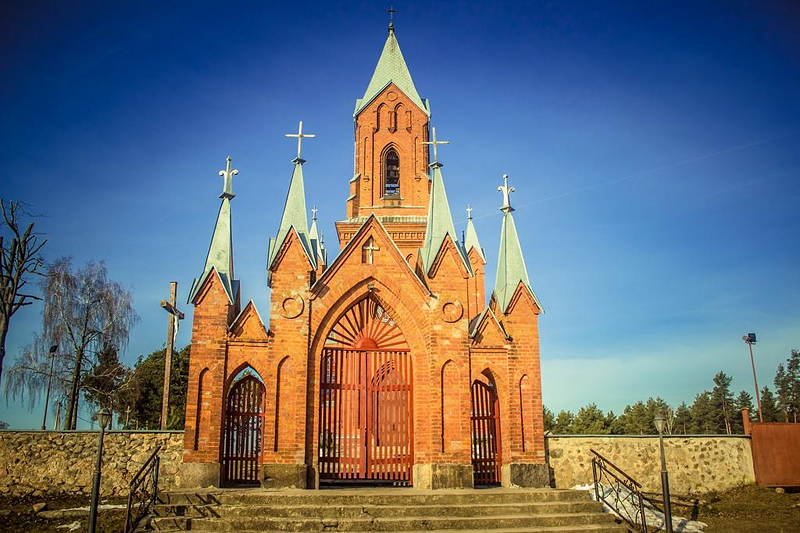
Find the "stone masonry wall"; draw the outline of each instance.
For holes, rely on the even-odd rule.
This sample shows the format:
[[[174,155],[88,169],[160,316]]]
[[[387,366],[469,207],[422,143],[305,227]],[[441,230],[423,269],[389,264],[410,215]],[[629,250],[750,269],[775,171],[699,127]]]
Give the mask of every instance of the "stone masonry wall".
[[[714,490],[722,490],[755,482],[750,438],[745,436],[672,436],[663,438],[671,491],[678,494],[702,493]],[[576,485],[590,483],[593,479],[590,449],[594,449],[643,485],[645,491],[661,491],[659,437],[595,436],[547,436],[550,466],[554,471],[556,488],[570,488]]]
[[[48,494],[91,494],[99,431],[60,432],[46,431],[0,431],[0,495],[22,496],[29,495],[42,496]],[[156,447],[162,444],[159,487],[166,489],[175,488],[183,449],[183,432],[112,432],[107,432],[104,441],[103,474],[101,481],[101,495],[106,496],[127,495],[129,483]]]

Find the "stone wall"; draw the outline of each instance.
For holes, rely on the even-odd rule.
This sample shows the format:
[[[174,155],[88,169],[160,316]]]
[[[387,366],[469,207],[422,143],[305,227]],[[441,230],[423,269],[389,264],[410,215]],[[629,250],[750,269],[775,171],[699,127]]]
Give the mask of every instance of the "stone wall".
[[[25,496],[64,493],[89,495],[91,491],[99,435],[99,431],[56,432],[52,431],[0,431],[0,495]],[[105,435],[103,474],[101,482],[101,494],[105,496],[127,495],[129,483],[156,447],[162,444],[159,486],[163,488],[175,488],[183,449],[183,432],[133,431],[112,432]]]
[[[750,438],[745,436],[671,436],[664,438],[665,454],[671,489],[674,493],[686,494],[722,490],[755,482]],[[590,448],[595,450],[643,485],[645,491],[661,491],[659,446],[657,437],[605,436],[547,436],[549,462],[558,488],[566,488],[593,482]]]

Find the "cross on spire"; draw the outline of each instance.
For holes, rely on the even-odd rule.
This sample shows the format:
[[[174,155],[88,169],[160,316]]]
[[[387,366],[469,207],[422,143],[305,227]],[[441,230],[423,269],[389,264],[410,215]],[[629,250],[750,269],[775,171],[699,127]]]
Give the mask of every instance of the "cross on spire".
[[[233,176],[238,175],[238,169],[231,169],[232,163],[232,157],[229,155],[226,160],[226,170],[219,170],[219,175],[223,177],[223,191],[219,198],[227,198],[231,199],[235,197],[235,195],[232,190],[232,180]]]
[[[432,141],[423,141],[422,144],[425,145],[432,145],[433,149],[433,156],[434,162],[429,166],[433,167],[437,166],[441,167],[442,165],[438,162],[437,145],[449,144],[449,141],[437,141],[436,130],[434,126],[432,129]]]
[[[469,203],[466,209],[466,211],[468,216],[468,220],[470,220],[474,217],[472,217],[472,213],[473,209]]]
[[[501,211],[507,213],[515,210],[510,206],[510,193],[515,192],[515,187],[508,187],[508,174],[503,175],[504,182],[503,186],[498,187],[498,191],[503,192],[503,205],[500,209]]]
[[[316,205],[314,205],[311,210],[312,214],[312,221],[315,220],[317,220],[317,216],[316,215],[318,211],[318,210],[316,207]]]
[[[393,22],[393,18],[394,14],[398,12],[398,11],[394,9],[393,5],[390,5],[390,8],[385,11],[389,13],[390,17],[389,25],[389,29],[391,32],[394,28]]]
[[[303,123],[301,120],[299,123],[298,134],[285,134],[286,137],[297,138],[298,145],[297,152],[297,160],[302,161],[301,154],[302,140],[305,138],[314,138],[316,134],[303,134]]]

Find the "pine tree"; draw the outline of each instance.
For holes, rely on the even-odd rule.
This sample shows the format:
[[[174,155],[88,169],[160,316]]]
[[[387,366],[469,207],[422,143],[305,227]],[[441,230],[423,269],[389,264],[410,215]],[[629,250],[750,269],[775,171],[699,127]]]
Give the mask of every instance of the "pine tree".
[[[573,424],[573,430],[574,434],[592,435],[609,434],[611,430],[607,422],[606,415],[593,403],[590,404],[580,409],[575,417]]]
[[[714,406],[711,397],[711,393],[704,391],[697,395],[691,407],[691,434],[714,434],[715,419]]]
[[[573,424],[575,416],[569,411],[561,410],[556,418],[553,429],[553,433],[557,435],[562,435],[573,434]]]
[[[779,408],[778,408],[776,400],[774,395],[767,386],[764,386],[761,392],[761,403],[763,422],[775,422],[782,421],[783,417]]]
[[[675,420],[673,434],[681,434],[686,435],[691,425],[691,413],[685,402],[681,402],[675,411],[674,416]]]
[[[774,381],[776,392],[777,407],[781,413],[781,421],[788,422],[791,405],[791,398],[790,400],[791,389],[789,376],[785,370],[784,366],[782,363],[778,365]]]
[[[547,432],[553,433],[555,425],[555,417],[553,413],[545,406],[543,406],[543,416],[544,430]]]
[[[733,395],[729,388],[733,379],[720,370],[713,378],[714,386],[711,393],[711,400],[713,407],[711,427],[714,433],[723,433],[732,434],[732,421]]]
[[[735,407],[740,416],[735,416],[732,421],[734,433],[739,434],[745,433],[741,413],[742,409],[747,409],[749,414],[749,418],[752,422],[754,420],[753,416],[756,415],[756,421],[757,419],[757,414],[753,407],[753,399],[749,392],[742,390],[736,398],[735,403]]]
[[[792,350],[790,356],[787,360],[786,371],[786,377],[788,392],[788,406],[789,420],[795,423],[800,422],[800,351],[796,350]]]

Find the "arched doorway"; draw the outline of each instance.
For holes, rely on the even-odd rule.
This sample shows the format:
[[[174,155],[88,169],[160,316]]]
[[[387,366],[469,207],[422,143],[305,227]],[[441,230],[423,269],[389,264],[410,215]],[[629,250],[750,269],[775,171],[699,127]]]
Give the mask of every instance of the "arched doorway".
[[[375,298],[369,296],[357,302],[339,317],[326,339],[321,360],[319,447],[319,474],[321,480],[388,482],[395,484],[410,484],[413,459],[412,389],[412,363],[408,346],[394,320]]]
[[[226,486],[255,485],[260,484],[260,460],[262,448],[262,438],[265,388],[261,380],[248,369],[235,379],[228,392],[226,404],[224,437],[222,459],[222,484]]]
[[[477,379],[473,383],[471,389],[471,438],[472,442],[471,451],[475,486],[498,485],[501,481],[501,452],[499,404],[495,383],[490,379],[485,380]]]

